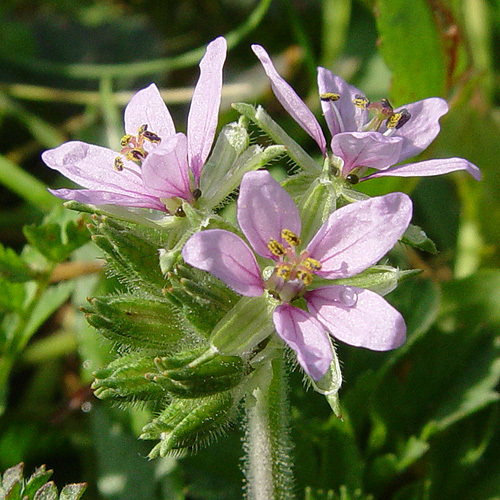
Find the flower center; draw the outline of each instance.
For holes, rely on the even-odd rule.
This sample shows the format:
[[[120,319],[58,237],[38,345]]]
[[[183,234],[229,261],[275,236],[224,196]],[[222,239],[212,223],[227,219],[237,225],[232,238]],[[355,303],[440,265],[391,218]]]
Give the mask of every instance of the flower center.
[[[115,170],[122,171],[124,167],[123,157],[140,165],[146,157],[148,153],[145,144],[149,143],[158,144],[161,142],[161,138],[155,133],[148,130],[147,123],[140,126],[136,135],[127,134],[122,137],[120,141],[121,148],[120,153],[122,156],[118,156],[115,158],[114,165]]]
[[[279,243],[276,239],[271,239],[267,246],[270,251],[276,258],[276,263],[271,276],[266,282],[266,287],[269,292],[284,302],[289,302],[302,295],[308,285],[312,283],[314,273],[321,269],[321,263],[315,259],[311,258],[307,250],[297,253],[296,248],[301,242],[299,237],[293,232],[285,228],[281,234],[282,239],[286,242],[286,245]]]

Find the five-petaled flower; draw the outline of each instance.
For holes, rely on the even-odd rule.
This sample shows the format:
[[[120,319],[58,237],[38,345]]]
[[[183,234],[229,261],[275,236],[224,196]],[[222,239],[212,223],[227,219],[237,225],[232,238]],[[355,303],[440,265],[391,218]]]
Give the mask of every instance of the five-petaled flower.
[[[322,109],[332,137],[330,146],[332,154],[341,159],[340,175],[353,183],[375,177],[390,176],[413,177],[440,175],[459,170],[466,170],[479,181],[481,175],[479,169],[467,160],[460,158],[435,159],[414,163],[398,164],[424,151],[438,134],[440,129],[439,118],[448,112],[448,106],[445,100],[434,97],[411,103],[402,108],[393,109],[389,102],[385,99],[379,102],[371,103],[360,90],[346,82],[323,67],[318,67],[318,85]],[[293,89],[278,73],[265,49],[258,45],[253,45],[252,49],[261,62],[267,75],[270,79],[272,88],[277,98],[286,110],[317,143],[324,157],[328,155],[325,137],[315,116]],[[376,169],[373,174],[362,177],[367,168]],[[371,110],[374,116],[369,118]]]
[[[50,192],[61,198],[96,205],[108,204],[156,209],[173,213],[183,200],[193,203],[200,194],[198,187],[201,171],[211,149],[216,129],[222,88],[222,71],[227,49],[225,38],[219,37],[210,43],[200,64],[200,76],[193,94],[187,122],[187,134],[177,133],[171,116],[157,88],[154,84],[136,93],[129,102],[124,112],[125,132],[119,153],[107,148],[78,141],[72,141],[42,153],[42,159],[49,166],[87,189],[59,189]]]
[[[272,315],[277,334],[296,352],[299,363],[313,379],[318,380],[325,374],[332,360],[332,351],[325,329],[338,339],[352,345],[382,351],[398,347],[404,342],[406,330],[402,316],[378,294],[368,290],[351,286],[335,285],[314,287],[313,276],[330,279],[347,278],[357,274],[374,264],[390,250],[404,232],[410,222],[412,211],[411,200],[403,193],[394,193],[354,203],[332,213],[305,248],[300,242],[301,224],[298,209],[289,195],[265,170],[244,174],[237,206],[238,224],[255,253],[272,262],[272,269],[262,274],[254,253],[244,240],[232,232],[217,229],[202,231],[192,235],[183,248],[182,255],[185,261],[195,267],[210,272],[240,294],[249,297],[262,295],[265,291],[280,302]],[[296,299],[305,298],[307,310],[297,307]]]

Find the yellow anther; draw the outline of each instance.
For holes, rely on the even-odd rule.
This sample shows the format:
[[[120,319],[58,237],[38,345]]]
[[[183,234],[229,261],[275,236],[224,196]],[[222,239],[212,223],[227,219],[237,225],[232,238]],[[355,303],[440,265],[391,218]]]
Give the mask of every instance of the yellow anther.
[[[285,279],[283,280],[288,280],[290,276],[291,270],[290,266],[285,263],[280,265],[276,266],[276,275],[280,278]]]
[[[281,236],[290,246],[295,247],[299,245],[300,243],[300,238],[295,233],[290,230],[286,229],[282,229]]]
[[[284,246],[274,239],[271,239],[268,244],[267,246],[271,253],[276,256],[278,257],[282,257],[286,255],[286,250]]]
[[[128,151],[127,151],[126,155],[127,159],[128,159],[132,161],[137,161],[141,162],[145,157],[146,155],[143,149],[135,149],[135,148]]]
[[[126,147],[130,142],[132,138],[132,135],[128,134],[127,134],[123,136],[120,141],[120,145],[123,147]]]
[[[370,103],[369,99],[364,96],[365,95],[360,94],[356,94],[353,100],[353,104],[357,107],[361,109],[366,109]]]
[[[320,262],[318,260],[311,258],[306,258],[301,264],[312,272],[320,270],[322,266]]]
[[[310,285],[312,282],[312,280],[313,278],[311,273],[304,270],[298,270],[297,273],[297,278],[303,282],[305,286],[306,285]]]
[[[334,102],[340,99],[340,95],[341,94],[328,92],[329,93],[326,93],[320,94],[320,100],[330,102]]]
[[[121,157],[116,157],[114,161],[114,169],[117,171],[121,171],[124,169],[124,165],[123,161]]]
[[[143,134],[147,129],[148,128],[147,124],[145,124],[141,125],[138,129],[138,134],[139,136]]]
[[[393,128],[398,129],[402,127],[411,118],[411,114],[405,108],[400,111],[394,114],[387,119],[386,124],[387,128]]]

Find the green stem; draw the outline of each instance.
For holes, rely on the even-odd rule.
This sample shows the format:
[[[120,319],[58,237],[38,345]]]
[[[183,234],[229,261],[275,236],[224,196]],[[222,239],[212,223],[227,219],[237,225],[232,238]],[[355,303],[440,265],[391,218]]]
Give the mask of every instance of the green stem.
[[[149,61],[133,63],[107,64],[96,65],[92,64],[63,64],[21,57],[11,52],[9,62],[17,66],[30,70],[36,68],[36,72],[60,77],[63,76],[78,79],[100,79],[104,77],[112,78],[121,77],[133,78],[192,66],[198,63],[205,51],[205,45],[178,56],[158,59]],[[227,42],[230,49],[237,45],[253,30],[258,26],[266,13],[272,0],[261,0],[253,12],[249,15],[244,23],[226,35]]]
[[[291,455],[292,444],[289,435],[288,416],[290,412],[287,397],[287,385],[284,373],[284,362],[281,356],[273,360],[270,365],[266,365],[261,367],[257,376],[257,383],[252,395],[247,396],[246,403],[246,428],[244,448],[246,456],[244,470],[246,481],[246,500],[293,500],[294,494]]]
[[[49,212],[53,207],[61,205],[62,202],[48,192],[44,184],[17,165],[9,160],[4,156],[0,155],[0,183],[2,184],[22,198],[38,208],[43,212]]]

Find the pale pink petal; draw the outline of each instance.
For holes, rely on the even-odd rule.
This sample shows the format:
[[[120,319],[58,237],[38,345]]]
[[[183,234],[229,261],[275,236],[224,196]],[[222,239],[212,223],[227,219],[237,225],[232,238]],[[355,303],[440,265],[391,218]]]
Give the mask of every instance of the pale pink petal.
[[[331,345],[324,328],[318,320],[305,311],[287,304],[282,304],[277,307],[273,314],[273,320],[276,331],[289,347],[293,349],[297,355],[297,360],[304,370],[309,375],[316,381],[320,379],[327,371],[333,358]]]
[[[439,118],[448,112],[449,108],[445,100],[435,97],[411,103],[402,107],[407,109],[412,117],[403,126],[395,131],[394,136],[403,137],[405,140],[402,148],[401,155],[398,161],[402,161],[417,155],[427,148],[440,132]],[[380,131],[384,132],[385,125],[381,127]],[[401,108],[394,110],[398,112]]]
[[[288,229],[300,237],[301,223],[297,208],[291,197],[286,192],[271,176],[267,170],[247,172],[243,177],[237,205],[239,226],[256,252],[263,257],[274,258],[267,246],[271,239],[284,243],[281,235],[282,229]]]
[[[189,170],[187,160],[187,140],[185,135],[181,133],[177,133],[163,141],[160,145],[148,154],[142,166],[142,173],[145,187],[147,192],[152,195],[162,198],[180,197],[188,201],[193,200],[189,184]]]
[[[150,86],[137,92],[131,99],[125,109],[124,113],[125,131],[127,134],[136,135],[140,126],[147,125],[148,130],[158,135],[161,139],[165,139],[171,135],[175,134],[175,127],[171,116],[164,102],[156,85],[152,83]]]
[[[282,105],[288,112],[311,137],[316,141],[322,152],[326,157],[326,140],[319,124],[314,115],[311,111],[293,89],[279,74],[276,70],[268,54],[262,46],[258,45],[252,45],[252,49],[262,64],[267,75],[271,81],[271,86],[276,97]]]
[[[321,106],[332,137],[341,132],[356,131],[360,130],[362,126],[368,119],[368,110],[355,107],[353,101],[356,96],[364,94],[360,90],[344,81],[343,79],[322,67],[318,67],[318,87],[320,96],[327,93],[339,94],[339,99],[336,101],[321,100]]]
[[[115,205],[129,207],[134,207],[147,208],[166,211],[165,207],[158,198],[147,196],[149,195],[132,193],[129,195],[106,191],[102,191],[87,189],[82,190],[62,189],[55,190],[49,189],[52,194],[64,200],[73,200],[82,203],[92,205]]]
[[[416,177],[433,176],[445,174],[456,171],[465,170],[477,180],[481,180],[481,173],[478,167],[466,160],[461,158],[448,158],[446,159],[436,159],[413,163],[404,164],[391,167],[385,170],[379,171],[364,178],[363,180],[376,177],[390,176],[409,177]]]
[[[365,289],[335,285],[323,287],[306,293],[305,297],[310,311],[325,327],[334,337],[350,345],[362,347],[378,351],[384,351],[397,348],[405,342],[406,328],[403,317],[383,298],[374,292]]]
[[[412,204],[410,198],[402,193],[392,193],[387,195],[356,202],[336,210],[322,226],[307,247],[311,257],[319,261],[323,267],[316,274],[329,279],[353,276],[374,264],[390,250],[402,235],[408,226],[412,215]]]
[[[397,162],[400,155],[403,139],[398,137],[386,137],[377,132],[347,132],[337,134],[332,138],[331,145],[333,154],[343,159],[344,163],[342,170],[342,175],[347,176],[351,170],[357,167],[368,167],[378,169],[385,168]]]
[[[95,190],[103,190],[118,193],[140,193],[145,192],[139,166],[130,161],[125,161],[125,169],[119,172],[114,169],[114,160],[119,154],[107,148],[76,141],[72,141],[63,144],[57,148],[45,151],[41,156],[44,162],[51,168],[55,169],[74,182],[84,187]]]
[[[218,37],[207,46],[206,52],[200,63],[200,77],[194,90],[187,122],[188,151],[189,164],[197,183],[199,180],[200,172],[211,149],[217,125],[221,96],[223,72],[223,66],[226,56],[227,47],[226,40],[222,37]]]
[[[259,267],[253,253],[243,240],[233,233],[224,230],[214,229],[199,232],[190,237],[184,246],[182,252],[183,259],[192,266],[209,272],[221,280],[238,293],[250,297],[262,295],[264,289]]]

